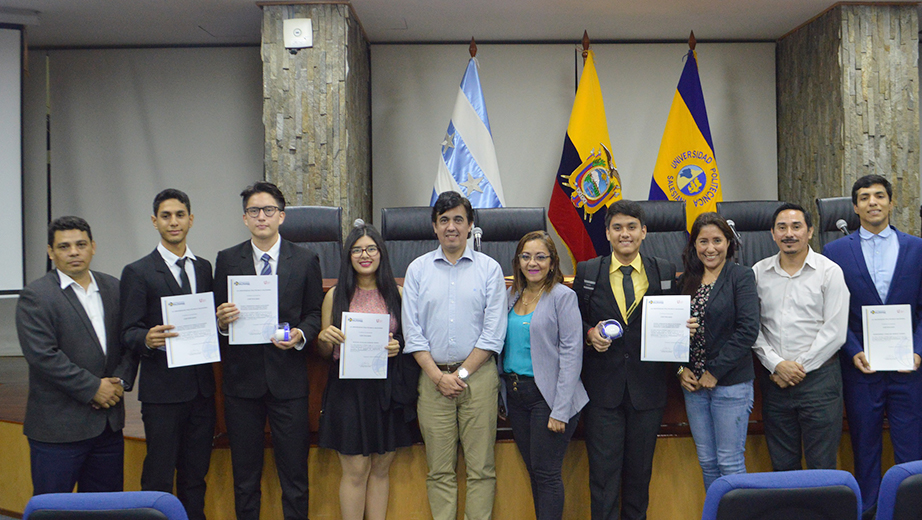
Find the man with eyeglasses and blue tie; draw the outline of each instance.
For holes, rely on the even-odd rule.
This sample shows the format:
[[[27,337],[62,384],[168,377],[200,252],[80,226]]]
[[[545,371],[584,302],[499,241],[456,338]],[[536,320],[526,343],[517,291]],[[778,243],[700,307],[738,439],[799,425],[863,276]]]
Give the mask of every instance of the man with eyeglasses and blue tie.
[[[195,256],[187,245],[187,236],[194,222],[189,195],[177,189],[166,189],[155,195],[151,220],[161,239],[154,251],[124,268],[121,277],[121,338],[123,343],[140,361],[138,398],[141,404],[147,449],[141,476],[141,490],[173,493],[175,476],[177,495],[185,508],[190,520],[203,520],[206,486],[205,478],[209,468],[216,417],[214,394],[215,383],[212,363],[169,368],[165,346],[168,338],[177,336],[173,326],[163,324],[161,297],[212,292],[212,269],[209,260]]]
[[[249,240],[219,252],[216,262],[214,281],[219,331],[225,336],[230,323],[239,318],[239,308],[228,300],[227,277],[235,275],[278,275],[278,320],[291,326],[290,339],[286,341],[268,340],[264,343],[251,345],[231,345],[223,338],[223,390],[225,398],[225,417],[230,443],[234,485],[236,518],[240,520],[258,520],[260,511],[260,484],[263,466],[264,426],[268,417],[282,494],[282,510],[285,520],[302,520],[308,518],[308,469],[307,462],[309,447],[307,355],[303,347],[317,336],[320,329],[323,292],[319,259],[316,254],[281,238],[278,230],[285,217],[285,197],[275,184],[259,181],[241,192],[244,212],[243,221],[252,235]]]

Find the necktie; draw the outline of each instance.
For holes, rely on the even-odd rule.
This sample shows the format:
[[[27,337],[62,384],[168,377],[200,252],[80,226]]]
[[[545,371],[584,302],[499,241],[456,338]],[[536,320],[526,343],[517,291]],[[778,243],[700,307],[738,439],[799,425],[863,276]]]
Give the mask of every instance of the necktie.
[[[623,277],[623,290],[625,298],[625,315],[629,315],[629,312],[635,300],[633,281],[631,275],[633,267],[629,265],[620,267]]]
[[[271,266],[269,262],[271,257],[268,253],[264,253],[261,257],[261,260],[264,262],[259,274],[262,275],[272,275],[272,270]]]
[[[180,268],[180,278],[181,290],[182,294],[192,294],[191,284],[188,276],[185,270],[184,265],[187,259],[188,258],[184,257],[180,258],[176,261],[176,265]]]

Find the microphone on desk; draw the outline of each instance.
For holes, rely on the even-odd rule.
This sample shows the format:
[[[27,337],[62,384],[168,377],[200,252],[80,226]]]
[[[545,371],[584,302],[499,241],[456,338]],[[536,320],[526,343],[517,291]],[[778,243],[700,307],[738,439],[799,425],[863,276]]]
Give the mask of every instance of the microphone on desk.
[[[482,229],[479,227],[473,227],[472,231],[473,241],[473,247],[474,251],[481,252],[481,241],[483,233]]]
[[[729,226],[731,229],[738,244],[742,245],[742,241],[741,236],[738,232],[735,226],[735,222],[731,219],[727,219],[726,221]]]
[[[848,229],[847,222],[843,219],[838,219],[835,224],[838,230],[842,232],[846,236],[850,234]]]

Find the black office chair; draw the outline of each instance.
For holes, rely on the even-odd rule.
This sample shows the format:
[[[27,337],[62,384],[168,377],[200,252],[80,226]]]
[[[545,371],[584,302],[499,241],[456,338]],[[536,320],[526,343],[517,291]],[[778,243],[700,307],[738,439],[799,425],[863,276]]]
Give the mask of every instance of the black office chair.
[[[761,201],[749,201],[717,202],[716,207],[717,211],[724,219],[733,221],[737,231],[741,237],[741,245],[738,251],[738,263],[750,267],[760,260],[778,253],[778,248],[774,241],[770,232],[773,226],[772,217],[775,210],[784,203],[778,201],[759,200]]]
[[[640,251],[641,256],[653,256],[668,260],[674,264],[679,271],[683,271],[682,253],[688,239],[686,223],[686,209],[684,201],[636,201],[643,208],[647,232],[646,237],[641,244]]]
[[[860,221],[856,213],[850,197],[816,198],[818,217],[815,231],[818,235],[820,246],[820,252],[828,243],[844,236],[842,232],[838,229],[836,224],[839,219],[845,220],[849,233],[854,232],[860,225]]]
[[[519,207],[521,208],[503,208],[475,209],[475,225],[483,230],[481,251],[495,260],[501,265],[505,277],[512,274],[512,263],[518,241],[526,234],[532,231],[546,231],[546,224],[545,209],[541,208]]]
[[[342,234],[342,207],[308,206],[288,206],[285,210],[285,220],[279,229],[280,235],[284,238],[318,254],[320,261],[321,273],[323,278],[338,278],[343,247]]]
[[[431,217],[432,207],[418,207],[382,208],[380,231],[387,247],[391,265],[395,277],[401,278],[405,276],[407,267],[416,258],[437,248],[439,244],[433,229]]]

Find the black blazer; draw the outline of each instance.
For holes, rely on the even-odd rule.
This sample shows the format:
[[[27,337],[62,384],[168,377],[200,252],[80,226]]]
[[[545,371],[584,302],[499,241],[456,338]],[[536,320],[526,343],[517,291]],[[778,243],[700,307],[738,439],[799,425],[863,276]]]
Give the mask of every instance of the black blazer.
[[[131,388],[137,365],[119,340],[119,282],[115,277],[93,271],[103,304],[107,344],[105,354],[91,322],[73,289],[69,287],[62,291],[57,270],[53,270],[22,289],[16,311],[16,322],[20,345],[29,367],[29,391],[23,432],[29,439],[52,443],[74,442],[93,438],[101,434],[108,424],[113,431],[120,431],[124,426],[124,399],[110,409],[93,409],[92,402],[103,377],[119,377]]]
[[[760,307],[754,273],[751,268],[727,261],[711,290],[705,310],[703,322],[707,355],[706,369],[716,378],[719,386],[728,386],[755,379],[752,356],[752,347],[757,338],[760,327]]]
[[[307,349],[319,333],[323,291],[319,259],[317,254],[281,238],[278,268],[279,320],[301,329],[307,341],[305,348],[299,351],[294,349],[282,350],[269,343],[255,345],[229,345],[226,336],[221,336],[223,368],[223,390],[226,395],[247,398],[259,398],[270,392],[277,399],[292,399],[308,396]],[[232,275],[256,275],[251,240],[242,243],[219,252],[215,266],[214,288],[216,306],[228,301],[227,276]]]
[[[215,383],[212,363],[168,369],[166,351],[149,349],[146,345],[145,338],[150,328],[162,324],[161,297],[183,294],[181,289],[159,252],[155,249],[152,253],[125,267],[121,276],[121,296],[122,310],[121,333],[122,342],[140,361],[138,397],[140,401],[152,403],[176,403],[187,402],[199,395],[206,397],[214,395]],[[197,257],[193,263],[195,271],[197,293],[212,292],[212,279],[211,264],[203,258]]]
[[[640,357],[642,306],[638,305],[626,325],[615,299],[609,276],[611,259],[609,255],[600,257],[601,263],[594,290],[587,306],[583,301],[581,292],[586,276],[586,262],[579,262],[573,286],[580,298],[580,308],[582,317],[584,338],[588,331],[600,321],[615,318],[624,325],[624,333],[622,337],[614,341],[608,350],[600,353],[591,346],[587,346],[584,351],[582,377],[591,404],[611,408],[619,406],[623,399],[625,388],[629,389],[631,403],[638,411],[664,407],[666,403],[666,389],[669,363],[641,362]],[[676,286],[675,266],[668,261],[641,256],[649,283],[646,295],[674,294]]]

